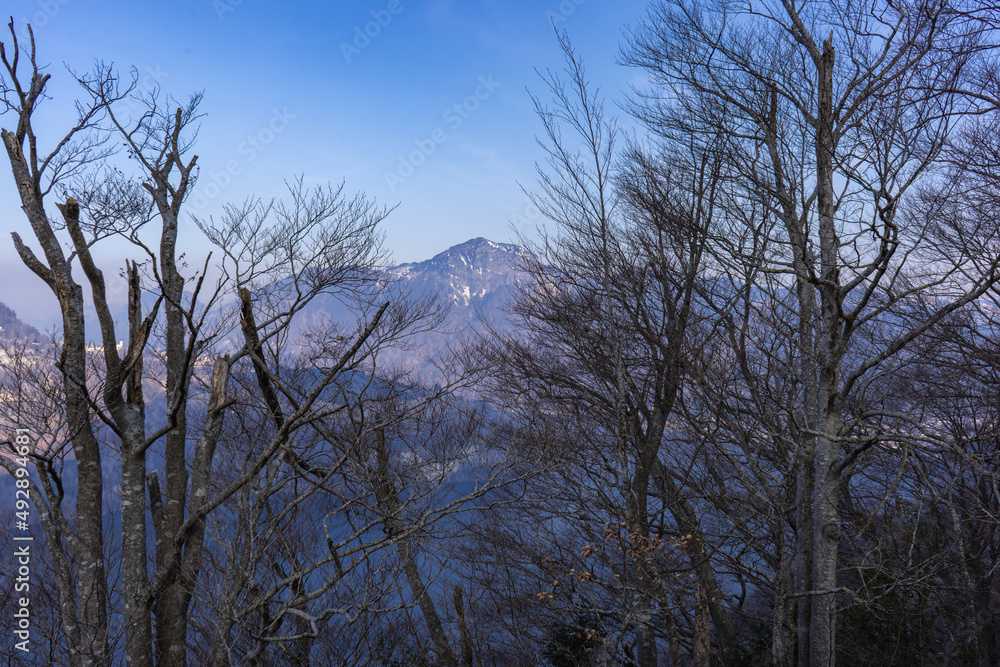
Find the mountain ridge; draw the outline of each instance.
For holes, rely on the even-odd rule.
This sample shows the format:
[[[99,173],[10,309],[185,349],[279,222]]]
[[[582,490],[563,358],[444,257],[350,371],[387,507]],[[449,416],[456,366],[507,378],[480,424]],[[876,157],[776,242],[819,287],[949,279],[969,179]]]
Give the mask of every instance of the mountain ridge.
[[[428,359],[447,352],[463,334],[469,333],[480,319],[484,318],[493,326],[503,328],[509,325],[505,306],[512,287],[528,275],[520,268],[520,262],[529,256],[527,250],[516,244],[494,242],[483,237],[477,237],[448,248],[425,260],[394,265],[378,272],[394,281],[398,281],[403,290],[416,298],[434,296],[449,309],[440,330],[423,332],[412,336],[404,350],[392,350],[388,356],[392,361],[412,369],[427,368]],[[333,295],[319,295],[300,313],[293,330],[296,336],[315,326],[322,327],[324,321],[346,323],[355,319],[357,315]],[[34,327],[17,319],[13,311],[0,303],[0,338],[42,337]],[[116,312],[118,321],[124,321],[125,314]]]
[[[466,306],[471,304],[475,298],[485,298],[491,293],[505,286],[520,273],[517,263],[528,254],[520,245],[499,243],[480,237],[453,246],[424,261],[396,265],[386,270],[387,275],[409,282],[413,287],[436,288],[438,293]]]

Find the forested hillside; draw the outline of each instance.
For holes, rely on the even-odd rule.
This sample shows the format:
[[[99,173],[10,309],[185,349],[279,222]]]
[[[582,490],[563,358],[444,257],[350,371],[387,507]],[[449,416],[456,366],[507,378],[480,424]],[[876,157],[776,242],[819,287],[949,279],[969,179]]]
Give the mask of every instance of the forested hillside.
[[[2,303],[0,303],[0,338],[11,339],[11,338],[24,339],[37,342],[41,340],[41,336],[37,329],[25,323],[18,319],[15,312]]]

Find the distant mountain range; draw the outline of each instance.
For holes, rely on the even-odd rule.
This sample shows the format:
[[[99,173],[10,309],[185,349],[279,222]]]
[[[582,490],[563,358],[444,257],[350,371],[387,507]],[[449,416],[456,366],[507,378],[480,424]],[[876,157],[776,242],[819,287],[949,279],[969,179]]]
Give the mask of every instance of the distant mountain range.
[[[440,303],[448,306],[448,315],[440,330],[417,334],[409,342],[409,350],[391,350],[387,356],[390,361],[412,369],[424,368],[428,358],[445,352],[482,317],[493,325],[503,327],[508,324],[505,307],[512,286],[526,277],[517,264],[527,253],[521,246],[494,242],[483,238],[476,238],[450,248],[425,261],[397,265],[386,270],[385,275],[398,281],[413,296],[435,295]],[[348,322],[353,319],[347,306],[331,296],[319,296],[300,314],[295,328],[299,331],[319,325],[325,320]],[[35,328],[17,319],[13,311],[0,303],[0,337],[41,339]],[[125,320],[124,313],[116,313],[119,323]]]

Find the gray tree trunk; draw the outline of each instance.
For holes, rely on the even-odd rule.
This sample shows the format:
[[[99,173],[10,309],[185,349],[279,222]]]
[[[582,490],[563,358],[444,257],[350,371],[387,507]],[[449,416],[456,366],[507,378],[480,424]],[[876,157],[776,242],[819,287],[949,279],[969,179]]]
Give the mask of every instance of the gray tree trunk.
[[[812,512],[813,544],[813,591],[810,624],[810,659],[812,667],[833,667],[836,657],[836,629],[837,617],[836,596],[840,533],[838,510],[841,476],[838,466],[842,425],[839,376],[841,358],[840,345],[841,309],[839,244],[836,228],[836,203],[833,179],[833,159],[835,148],[833,133],[833,75],[835,54],[831,36],[823,44],[823,51],[817,62],[817,111],[815,124],[816,194],[819,225],[821,284],[821,341],[817,348],[819,372],[818,382],[819,436],[816,443]]]
[[[23,262],[47,284],[59,300],[63,327],[62,353],[59,362],[66,399],[66,418],[77,466],[77,490],[75,532],[65,535],[71,542],[77,567],[77,591],[74,614],[63,616],[64,629],[69,637],[79,636],[79,644],[71,649],[71,654],[82,665],[107,665],[109,660],[108,629],[106,604],[107,590],[103,543],[103,476],[99,444],[91,426],[91,412],[85,384],[87,362],[83,290],[73,279],[68,263],[44,209],[39,173],[30,168],[22,149],[34,102],[33,98],[24,110],[17,134],[3,129],[2,136],[22,205],[45,256],[45,265],[14,235],[15,246]],[[46,79],[36,73],[31,82],[31,92],[40,95]],[[63,210],[64,216],[78,215],[77,204],[70,199]]]

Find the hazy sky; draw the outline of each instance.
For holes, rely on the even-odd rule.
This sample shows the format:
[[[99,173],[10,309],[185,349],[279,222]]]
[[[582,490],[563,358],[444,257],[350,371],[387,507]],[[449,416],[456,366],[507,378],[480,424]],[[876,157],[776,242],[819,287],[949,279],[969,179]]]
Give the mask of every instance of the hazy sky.
[[[423,260],[451,245],[479,236],[505,242],[512,238],[511,224],[534,227],[533,212],[518,184],[535,185],[534,162],[541,156],[534,139],[540,128],[526,89],[544,92],[534,69],[559,68],[563,63],[551,26],[566,30],[586,62],[591,78],[609,97],[618,98],[638,72],[615,64],[622,32],[645,12],[643,0],[357,0],[350,2],[251,0],[182,0],[171,2],[68,0],[6,0],[4,9],[20,30],[29,20],[34,26],[40,60],[50,65],[52,98],[42,109],[41,130],[64,130],[76,92],[64,65],[84,72],[98,59],[138,70],[142,86],[156,84],[179,99],[203,89],[203,120],[196,148],[202,173],[188,209],[210,216],[226,201],[240,201],[248,195],[281,195],[284,179],[302,174],[311,183],[346,180],[347,191],[364,191],[382,203],[399,205],[386,222],[387,244],[397,262]],[[0,298],[33,325],[46,326],[57,316],[56,302],[20,264],[9,241],[11,229],[31,238],[6,165],[0,178]],[[189,245],[202,240],[194,225],[182,230]],[[105,263],[107,273],[116,269],[121,260],[111,255]],[[12,117],[0,117],[2,127],[12,127]]]

